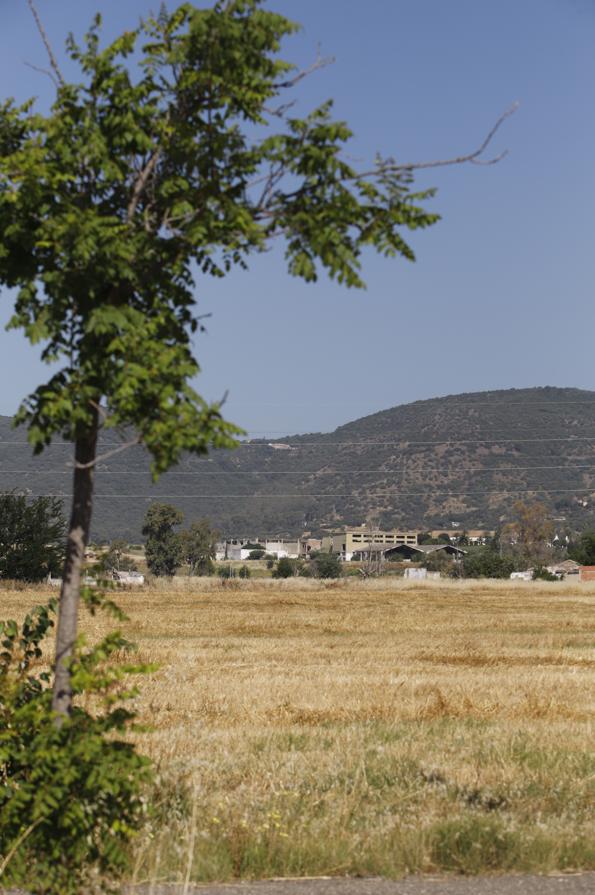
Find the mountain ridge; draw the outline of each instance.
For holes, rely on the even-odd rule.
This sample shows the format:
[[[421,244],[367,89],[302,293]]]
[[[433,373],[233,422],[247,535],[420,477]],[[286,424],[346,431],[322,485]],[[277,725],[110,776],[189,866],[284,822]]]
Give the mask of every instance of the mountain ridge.
[[[173,503],[185,512],[186,523],[205,515],[227,536],[271,535],[290,536],[367,522],[385,528],[441,528],[455,521],[463,528],[492,528],[509,518],[517,499],[543,499],[562,528],[585,528],[595,523],[591,503],[595,504],[595,390],[543,387],[472,392],[425,399],[379,411],[345,423],[330,432],[245,440],[235,452],[214,452],[206,459],[187,456],[155,486],[151,485],[146,452],[139,446],[98,463],[93,539],[100,540],[122,537],[132,541],[139,540],[142,519],[152,499]],[[23,430],[13,430],[10,417],[0,417],[0,489],[69,495],[69,445],[55,443],[45,454],[33,459]]]

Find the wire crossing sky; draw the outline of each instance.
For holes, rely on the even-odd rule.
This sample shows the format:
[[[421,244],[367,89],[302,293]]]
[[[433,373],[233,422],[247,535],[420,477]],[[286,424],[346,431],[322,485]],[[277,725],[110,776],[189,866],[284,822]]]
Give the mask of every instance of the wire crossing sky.
[[[333,96],[337,116],[348,120],[356,134],[350,152],[354,162],[369,162],[377,151],[403,162],[441,159],[476,149],[500,114],[518,100],[521,107],[499,130],[492,151],[510,150],[506,159],[491,167],[471,166],[425,171],[419,178],[420,187],[435,185],[439,192],[429,206],[444,218],[431,230],[413,236],[417,264],[365,257],[366,292],[347,291],[325,280],[310,286],[287,277],[281,247],[256,258],[247,273],[237,272],[223,281],[198,279],[196,292],[201,312],[209,315],[206,334],[197,337],[196,351],[204,371],[196,386],[210,400],[230,391],[226,415],[252,432],[276,434],[327,430],[357,417],[412,400],[479,390],[542,385],[593,387],[593,354],[595,258],[591,209],[594,201],[595,115],[592,100],[595,77],[595,0],[448,0],[266,0],[266,5],[302,22],[303,31],[285,44],[285,56],[305,68],[320,54],[335,56],[335,62],[300,82],[296,94],[298,115]],[[47,68],[45,52],[25,0],[2,0],[0,7],[0,72],[3,95],[23,100],[35,94],[42,109],[51,101],[53,83],[37,68]],[[63,39],[70,30],[80,38],[98,7],[104,16],[106,39],[132,27],[155,4],[148,0],[37,0],[54,51],[67,75],[75,74],[63,58]],[[21,398],[49,374],[18,333],[0,333],[0,413],[13,414]],[[12,295],[0,294],[0,327],[10,318]]]

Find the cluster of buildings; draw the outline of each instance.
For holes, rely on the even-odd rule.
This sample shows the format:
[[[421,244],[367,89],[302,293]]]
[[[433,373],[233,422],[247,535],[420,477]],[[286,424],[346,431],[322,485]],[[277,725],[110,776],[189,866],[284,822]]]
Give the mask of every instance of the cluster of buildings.
[[[595,567],[591,566],[582,566],[574,560],[570,559],[565,560],[545,566],[546,571],[559,578],[566,578],[569,576],[578,576],[578,580],[584,581],[591,580],[595,580]],[[532,580],[534,571],[533,567],[526,570],[511,573],[510,578],[514,580]]]
[[[247,560],[255,550],[263,551],[266,556],[276,559],[287,558],[295,559],[300,558],[306,558],[310,553],[321,550],[322,540],[314,538],[304,537],[289,540],[278,538],[272,539],[266,538],[231,538],[217,544],[215,557],[217,561],[232,560]]]
[[[320,538],[305,536],[290,540],[262,538],[232,538],[217,544],[216,559],[220,561],[229,560],[246,560],[254,550],[263,550],[264,554],[275,559],[287,558],[304,560],[311,553],[319,551],[337,554],[342,561],[358,560],[409,561],[437,551],[444,551],[455,557],[462,557],[465,551],[456,545],[463,535],[461,530],[443,530],[422,533],[434,539],[441,538],[443,542],[439,544],[420,544],[421,531],[379,530],[362,525],[327,534]],[[464,532],[465,544],[485,544],[494,533],[489,530]]]
[[[453,559],[464,559],[467,546],[486,546],[496,533],[490,530],[462,530],[456,527],[422,532],[418,530],[396,530],[384,531],[364,525],[358,527],[349,527],[313,539],[309,535],[293,539],[272,538],[231,538],[218,544],[216,556],[217,561],[234,560],[246,561],[257,550],[261,556],[276,559],[307,559],[310,554],[318,551],[336,554],[343,562],[356,561],[368,563],[370,568],[377,569],[385,562],[412,563],[410,568],[405,567],[405,578],[439,577],[440,573],[417,567],[425,558],[438,553],[445,553]],[[581,567],[575,560],[567,559],[547,566],[547,571],[559,578],[575,576],[580,580],[595,580],[595,567]],[[531,580],[534,570],[530,568],[524,571],[511,573],[511,579]],[[428,539],[435,543],[427,543]]]

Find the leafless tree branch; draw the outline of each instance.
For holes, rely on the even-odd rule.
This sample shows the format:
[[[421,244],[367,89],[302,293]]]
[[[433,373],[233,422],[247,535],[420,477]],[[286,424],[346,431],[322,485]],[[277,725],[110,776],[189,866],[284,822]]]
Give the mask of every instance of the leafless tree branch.
[[[27,0],[28,5],[34,18],[36,25],[45,47],[50,63],[52,69],[59,84],[63,86],[65,82],[53,51],[47,34],[33,0]]]
[[[286,113],[293,107],[296,105],[296,100],[295,100],[282,104],[274,108],[264,107],[264,111],[268,114],[275,117],[284,118]]]
[[[415,162],[404,164],[391,163],[384,170],[399,171],[397,170],[408,171],[470,163],[482,165],[491,165],[497,163],[508,154],[508,149],[489,159],[480,158],[488,147],[504,122],[517,111],[520,103],[516,102],[499,117],[479,147],[473,152],[448,159],[441,159],[425,162]]]
[[[285,89],[293,87],[303,79],[314,72],[327,66],[335,62],[335,57],[321,57],[320,52],[320,47],[318,47],[316,60],[308,68],[298,71],[293,77],[281,82],[274,84],[275,89]]]
[[[49,77],[52,81],[55,87],[57,88],[59,87],[59,83],[55,75],[51,70],[43,68],[28,62],[24,60],[24,65],[35,71],[43,74]]]
[[[273,192],[276,185],[285,177],[286,169],[284,165],[280,163],[271,170],[266,178],[265,183],[261,196],[256,205],[256,208],[265,208]]]
[[[118,447],[105,453],[98,455],[93,461],[84,464],[76,462],[73,464],[74,468],[82,469],[86,469],[94,467],[99,463],[130,448],[141,444],[141,440],[140,436],[135,439],[118,446]]]
[[[424,162],[399,163],[392,158],[382,159],[370,170],[355,171],[351,175],[340,177],[343,183],[369,178],[379,178],[388,174],[406,174],[415,170],[465,164],[492,165],[500,161],[508,154],[508,149],[489,159],[481,158],[504,122],[518,109],[520,103],[516,102],[499,117],[481,144],[475,151],[451,158]],[[260,197],[255,203],[254,212],[258,220],[274,218],[275,210],[272,206],[275,199],[275,188],[287,172],[282,165],[272,167],[266,174],[250,183],[249,188],[264,183]],[[286,195],[285,199],[292,199],[304,194],[313,186],[307,183],[295,191]]]

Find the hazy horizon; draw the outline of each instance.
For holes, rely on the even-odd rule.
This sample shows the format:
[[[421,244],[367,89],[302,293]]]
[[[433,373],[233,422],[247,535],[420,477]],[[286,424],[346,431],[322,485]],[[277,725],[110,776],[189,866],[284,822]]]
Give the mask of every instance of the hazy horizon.
[[[280,439],[293,436],[328,434],[339,428],[372,416],[414,404],[483,395],[540,390],[549,390],[580,391],[594,396],[593,400],[584,403],[595,405],[595,391],[574,386],[560,386],[548,384],[528,387],[516,387],[512,386],[504,389],[487,389],[420,397],[410,401],[370,410],[358,415],[353,407],[354,413],[331,427],[326,429],[290,430],[246,430],[246,435],[241,438],[253,437],[255,439],[271,437],[272,441],[276,437]],[[521,402],[496,400],[493,404],[506,405],[519,403],[528,404],[534,404],[583,403],[572,401],[567,402],[551,401],[525,401]],[[0,418],[12,418],[11,414],[0,413]],[[334,404],[329,406],[338,407]]]

